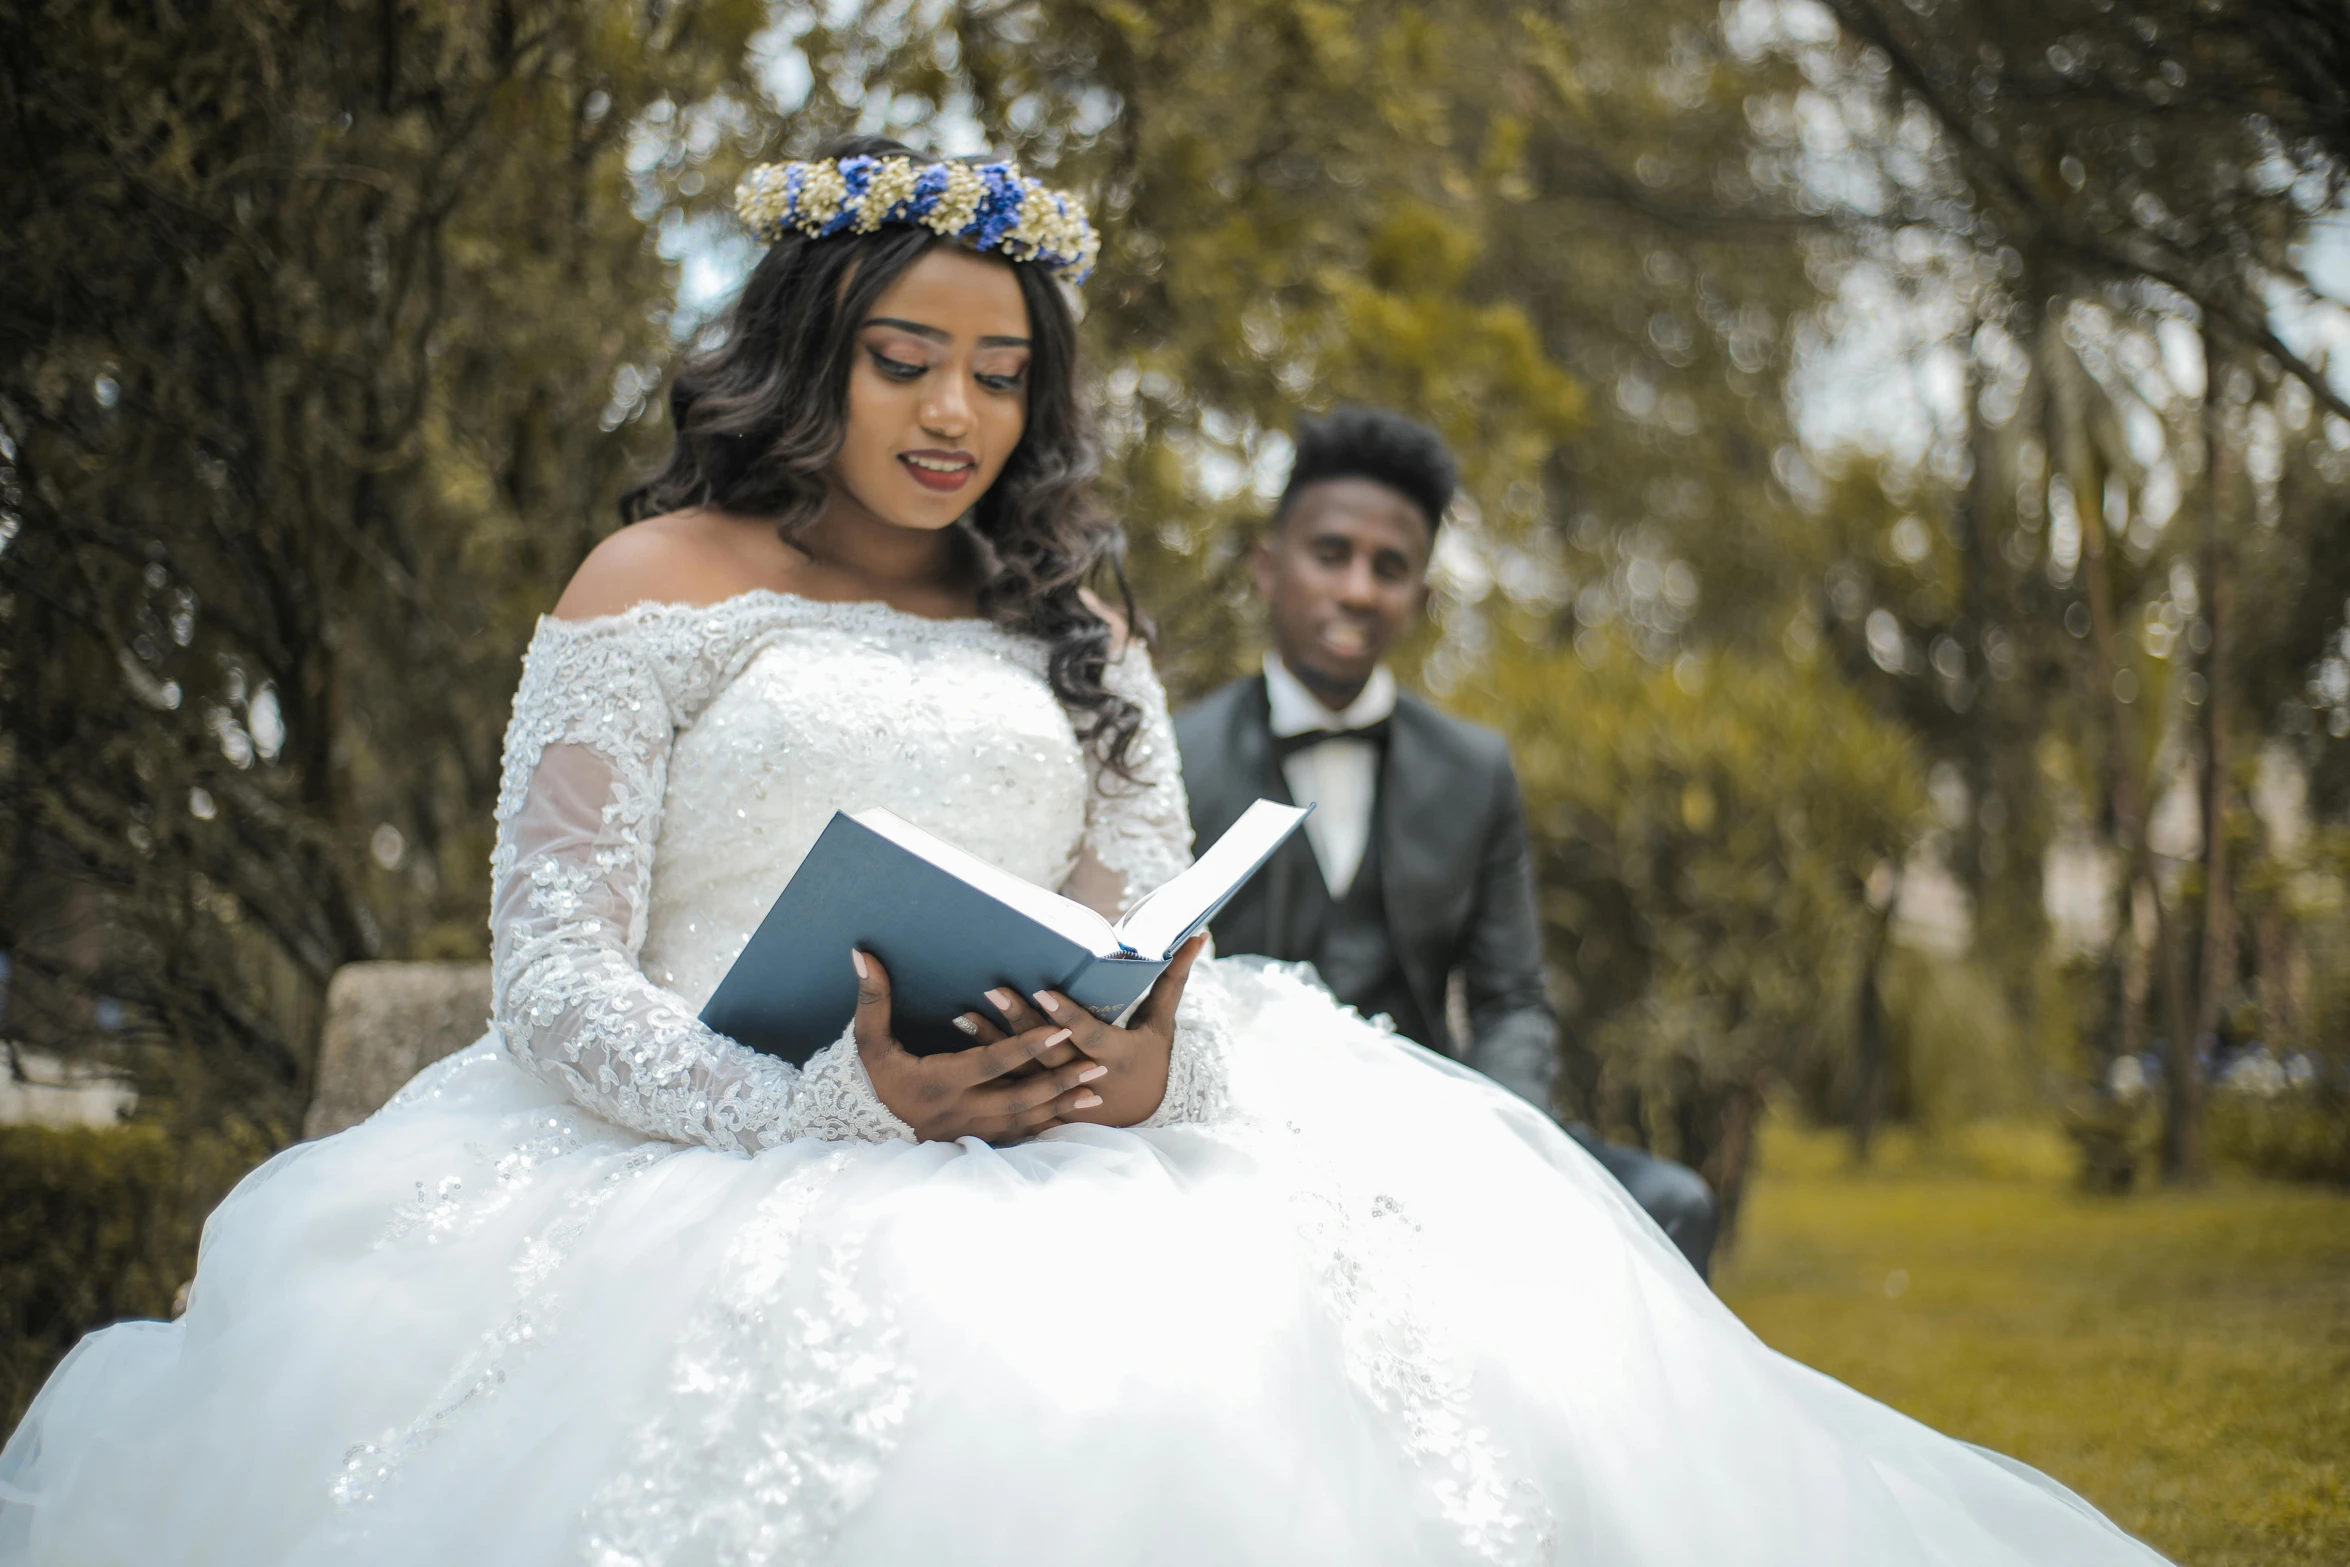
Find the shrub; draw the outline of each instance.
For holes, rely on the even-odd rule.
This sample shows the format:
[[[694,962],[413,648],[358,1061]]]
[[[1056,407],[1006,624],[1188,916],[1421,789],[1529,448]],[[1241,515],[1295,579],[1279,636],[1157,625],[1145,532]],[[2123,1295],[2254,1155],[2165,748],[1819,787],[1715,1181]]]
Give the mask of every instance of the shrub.
[[[1476,688],[1460,691],[1458,706],[1512,736],[1543,893],[1542,911],[1565,1034],[1566,1104],[1603,1130],[1700,1168],[1733,1216],[1756,1117],[1769,1090],[1846,1056],[1859,985],[1881,926],[1866,893],[1876,867],[1899,864],[1926,819],[1921,762],[1908,738],[1822,671],[1724,652],[1651,665],[1629,645],[1587,646],[1584,656],[1501,642]]]
[[[2271,1178],[2350,1184],[2350,1095],[2334,1084],[2328,1083],[2274,1095],[2225,1091],[2213,1094],[2207,1110],[2206,1135],[2213,1158]]]
[[[0,1428],[12,1429],[59,1358],[86,1332],[126,1318],[171,1316],[180,1286],[191,1277],[204,1217],[243,1173],[269,1151],[260,1137],[244,1129],[177,1141],[161,1127],[141,1124],[107,1128],[0,1127],[0,1277]]]

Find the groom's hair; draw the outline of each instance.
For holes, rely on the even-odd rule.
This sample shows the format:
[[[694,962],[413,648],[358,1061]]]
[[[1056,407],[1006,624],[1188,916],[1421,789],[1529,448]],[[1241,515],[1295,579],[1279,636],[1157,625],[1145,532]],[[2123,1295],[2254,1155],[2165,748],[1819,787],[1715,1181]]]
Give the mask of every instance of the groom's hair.
[[[1389,410],[1344,405],[1323,418],[1301,417],[1297,428],[1293,465],[1274,515],[1277,521],[1285,517],[1298,494],[1311,484],[1341,478],[1366,478],[1399,492],[1422,510],[1434,534],[1460,479],[1457,462],[1435,430]]]

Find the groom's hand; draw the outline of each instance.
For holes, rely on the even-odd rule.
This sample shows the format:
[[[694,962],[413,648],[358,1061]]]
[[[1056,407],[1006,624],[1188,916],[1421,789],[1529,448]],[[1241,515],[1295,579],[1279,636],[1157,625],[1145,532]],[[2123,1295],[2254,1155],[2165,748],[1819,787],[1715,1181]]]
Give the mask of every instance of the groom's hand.
[[[914,1056],[894,1037],[890,1027],[891,988],[886,970],[874,955],[859,951],[851,953],[858,976],[858,997],[852,1033],[879,1100],[926,1141],[949,1141],[973,1135],[998,1144],[1015,1143],[1104,1104],[1100,1095],[1084,1085],[1111,1074],[1101,1065],[1073,1052],[1070,1030],[1048,1022],[965,1050],[925,1057]]]
[[[1082,1061],[1088,1059],[1109,1070],[1092,1084],[1100,1096],[1098,1105],[1064,1110],[1059,1119],[1131,1127],[1155,1114],[1166,1092],[1177,1010],[1191,971],[1206,943],[1205,935],[1188,941],[1175,955],[1125,1029],[1104,1022],[1059,992],[1041,992],[1026,1002],[1006,991],[991,992],[988,999],[1020,1033],[1009,1036],[1005,1043],[1059,1027],[1066,1030]]]

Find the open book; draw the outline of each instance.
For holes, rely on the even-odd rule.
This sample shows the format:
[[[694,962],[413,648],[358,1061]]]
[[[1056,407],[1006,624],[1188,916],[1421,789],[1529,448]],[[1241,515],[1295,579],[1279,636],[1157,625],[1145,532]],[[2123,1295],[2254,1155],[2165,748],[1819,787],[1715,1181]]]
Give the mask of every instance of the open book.
[[[1039,990],[1058,990],[1108,1021],[1121,1021],[1145,995],[1176,952],[1286,840],[1311,810],[1260,799],[1191,866],[1138,901],[1115,923],[1077,902],[1019,879],[882,808],[834,815],[701,1012],[704,1024],[745,1044],[799,1065],[839,1036],[854,1013],[856,988],[849,949],[862,947],[885,964],[893,987],[892,1032],[914,1054],[966,1049],[974,1042],[951,1024],[963,1012],[992,1015],[983,993],[1002,985],[1025,997]]]

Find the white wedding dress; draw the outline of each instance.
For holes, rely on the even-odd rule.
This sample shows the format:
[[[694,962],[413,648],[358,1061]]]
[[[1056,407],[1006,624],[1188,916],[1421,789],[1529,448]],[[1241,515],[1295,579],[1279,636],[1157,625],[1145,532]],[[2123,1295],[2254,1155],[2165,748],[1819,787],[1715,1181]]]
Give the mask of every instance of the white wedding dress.
[[[1931,1431],[1765,1348],[1719,1303],[1602,1169],[1530,1105],[1339,1006],[1305,974],[1245,959],[1201,964],[1184,1003],[1167,1101],[1137,1129],[1062,1128],[1019,1148],[912,1142],[841,1043],[798,1072],[703,1029],[695,1012],[833,810],[882,804],[1020,874],[1111,909],[1185,863],[1189,832],[1163,696],[1141,652],[1123,655],[1110,679],[1145,711],[1137,785],[1099,778],[1042,676],[1043,650],[988,626],[766,594],[539,628],[517,696],[498,818],[493,1032],[420,1076],[367,1124],[270,1160],[212,1215],[186,1316],[94,1333],[61,1365],[0,1457],[0,1563],[96,1564],[589,1564],[1186,1564],[1578,1563],[1599,1567],[2143,1566],[2160,1560],[2049,1479]]]

